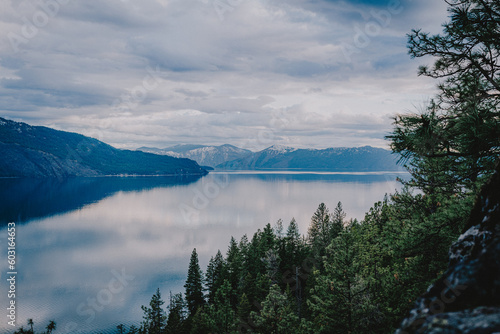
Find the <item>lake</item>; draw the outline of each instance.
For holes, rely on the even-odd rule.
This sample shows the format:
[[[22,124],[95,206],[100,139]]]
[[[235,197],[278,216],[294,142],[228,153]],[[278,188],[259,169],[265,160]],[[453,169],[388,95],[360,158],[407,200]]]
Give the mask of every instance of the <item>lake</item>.
[[[142,316],[141,305],[148,305],[152,295],[158,287],[167,307],[170,292],[183,292],[190,254],[195,247],[199,255],[201,269],[205,271],[208,261],[219,249],[225,254],[232,235],[238,240],[246,233],[251,240],[253,233],[267,224],[282,219],[286,230],[289,220],[296,218],[302,235],[306,233],[311,217],[322,201],[332,211],[340,200],[348,217],[362,219],[373,203],[400,188],[396,173],[298,173],[276,172],[239,172],[229,173],[213,172],[203,178],[179,177],[80,178],[61,180],[0,179],[0,244],[5,255],[7,247],[7,222],[16,222],[16,302],[17,330],[29,318],[33,318],[36,331],[41,331],[52,318],[57,324],[57,333],[87,333],[91,332],[116,333],[116,324],[140,323]],[[6,258],[0,266],[2,276],[1,308],[5,311],[8,306],[6,274],[9,270]],[[12,333],[14,329],[7,324],[6,316],[2,316],[0,331]]]

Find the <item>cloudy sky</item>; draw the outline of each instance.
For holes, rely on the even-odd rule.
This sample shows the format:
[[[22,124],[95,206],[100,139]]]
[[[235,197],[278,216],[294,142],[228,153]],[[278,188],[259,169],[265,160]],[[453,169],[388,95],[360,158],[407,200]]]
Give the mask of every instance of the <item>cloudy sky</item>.
[[[121,148],[136,148],[142,146],[166,147],[173,144],[232,144],[252,150],[262,149],[274,144],[316,148],[369,145],[383,147],[388,145],[383,138],[391,128],[391,115],[421,108],[435,91],[436,82],[416,75],[418,64],[427,63],[432,59],[410,59],[406,47],[406,35],[413,27],[436,33],[447,19],[445,2],[439,0],[118,0],[0,0],[0,117],[85,134]]]

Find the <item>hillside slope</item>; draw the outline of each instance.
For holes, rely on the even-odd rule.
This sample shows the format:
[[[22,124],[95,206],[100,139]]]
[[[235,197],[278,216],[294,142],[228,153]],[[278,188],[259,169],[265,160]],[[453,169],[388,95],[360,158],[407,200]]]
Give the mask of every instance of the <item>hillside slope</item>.
[[[379,148],[375,148],[368,146],[356,148],[331,148],[319,150],[311,149],[298,149],[282,146],[272,146],[264,150],[252,154],[217,166],[217,168],[229,170],[279,169],[288,170],[317,170],[347,172],[386,171],[395,171],[399,169],[396,164],[396,160],[390,151]]]
[[[45,127],[33,126],[0,118],[0,177],[62,177],[75,176],[128,175],[179,175],[184,174],[203,175],[208,173],[194,161],[134,151],[120,150],[98,140],[74,133],[59,131]]]
[[[214,146],[192,145],[178,145],[162,149],[142,147],[138,149],[140,151],[176,157],[188,158],[194,160],[200,165],[214,167],[220,164],[247,156],[252,153],[251,151],[233,146],[234,145],[224,144],[226,145]]]

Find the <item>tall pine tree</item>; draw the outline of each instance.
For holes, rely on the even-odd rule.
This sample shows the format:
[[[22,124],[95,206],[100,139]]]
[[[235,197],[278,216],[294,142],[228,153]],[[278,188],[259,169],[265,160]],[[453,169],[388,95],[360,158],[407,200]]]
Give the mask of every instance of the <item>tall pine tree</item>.
[[[166,322],[166,317],[165,312],[162,307],[164,302],[161,298],[160,291],[158,287],[150,302],[149,307],[141,306],[144,313],[143,318],[142,326],[141,330],[146,333],[151,334],[160,334],[164,333]]]
[[[182,334],[187,332],[185,326],[186,315],[185,314],[185,303],[183,297],[181,293],[174,294],[170,293],[170,302],[168,308],[169,312],[167,318],[165,330],[166,334]]]
[[[211,304],[214,302],[216,293],[219,288],[223,283],[224,279],[225,265],[225,261],[219,249],[216,256],[211,258],[208,265],[205,277],[205,281],[208,294],[208,303]]]
[[[192,252],[190,260],[186,282],[184,286],[186,290],[185,294],[185,298],[187,303],[187,307],[189,312],[189,316],[194,316],[196,312],[199,307],[204,305],[205,301],[203,293],[203,274],[201,270],[199,265],[198,256],[195,248]]]

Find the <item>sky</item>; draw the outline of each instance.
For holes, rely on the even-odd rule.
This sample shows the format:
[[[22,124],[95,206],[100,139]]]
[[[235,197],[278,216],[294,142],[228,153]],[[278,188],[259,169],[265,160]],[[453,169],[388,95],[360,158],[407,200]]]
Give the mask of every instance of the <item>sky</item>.
[[[119,148],[134,149],[143,146],[162,148],[177,144],[233,145],[252,150],[260,150],[275,144],[303,148],[352,147],[368,145],[388,148],[388,142],[383,138],[392,130],[392,118],[395,114],[421,110],[436,92],[437,81],[417,75],[418,65],[431,63],[433,59],[411,59],[406,49],[407,35],[414,28],[438,34],[447,18],[446,3],[441,0],[76,0],[0,0],[0,117],[91,136]]]

